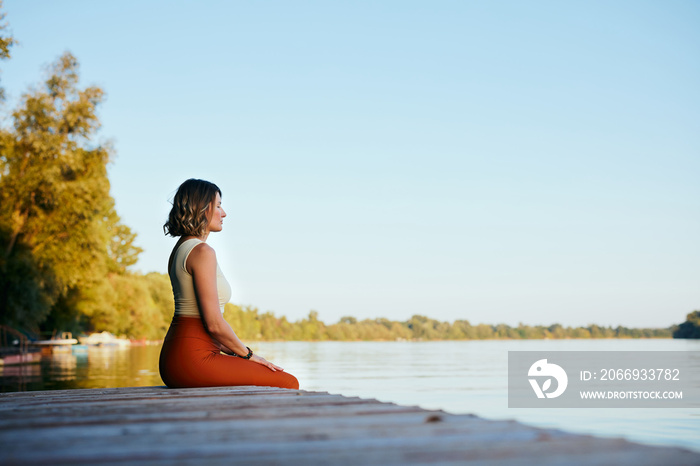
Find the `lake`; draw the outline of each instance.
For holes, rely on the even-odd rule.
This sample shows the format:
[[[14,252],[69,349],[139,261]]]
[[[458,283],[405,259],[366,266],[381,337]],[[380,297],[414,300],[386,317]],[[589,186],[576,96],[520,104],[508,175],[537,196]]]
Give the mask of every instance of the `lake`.
[[[700,351],[700,340],[631,340],[568,340],[397,342],[263,342],[251,344],[252,349],[297,376],[303,389],[364,397],[462,414],[471,413],[487,419],[514,419],[527,424],[601,436],[622,437],[642,443],[680,446],[700,451],[700,408],[542,409],[508,409],[507,390],[508,351]],[[46,355],[40,364],[0,367],[0,391],[41,390],[162,385],[157,368],[160,346],[134,346],[129,348],[91,347],[84,353]]]

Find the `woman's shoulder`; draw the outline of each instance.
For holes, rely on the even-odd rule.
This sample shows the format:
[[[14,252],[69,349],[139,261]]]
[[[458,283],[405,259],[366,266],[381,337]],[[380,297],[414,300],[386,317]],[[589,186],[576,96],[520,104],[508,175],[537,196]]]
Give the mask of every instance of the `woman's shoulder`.
[[[213,248],[204,241],[198,240],[199,242],[193,245],[189,256],[196,255],[214,255],[215,257],[215,252]]]
[[[206,243],[201,240],[198,244],[194,245],[187,259],[187,267],[190,271],[199,267],[207,267],[212,264],[216,264],[216,255],[214,249]]]

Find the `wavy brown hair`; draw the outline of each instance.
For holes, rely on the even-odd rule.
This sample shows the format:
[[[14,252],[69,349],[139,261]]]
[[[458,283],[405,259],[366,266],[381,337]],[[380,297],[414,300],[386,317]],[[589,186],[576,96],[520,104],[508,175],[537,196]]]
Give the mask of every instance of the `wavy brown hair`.
[[[163,226],[164,233],[173,237],[184,236],[201,236],[205,234],[210,218],[209,213],[217,193],[221,196],[221,190],[213,183],[199,179],[188,179],[180,185],[175,195],[167,222]]]

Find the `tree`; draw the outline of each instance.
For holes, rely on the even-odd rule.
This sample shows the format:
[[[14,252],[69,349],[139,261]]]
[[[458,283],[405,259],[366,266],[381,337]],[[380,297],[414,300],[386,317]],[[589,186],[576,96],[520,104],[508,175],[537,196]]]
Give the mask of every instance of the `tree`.
[[[34,330],[45,321],[52,310],[74,305],[93,288],[104,288],[108,270],[123,269],[134,261],[140,250],[133,246],[133,236],[128,228],[121,226],[115,212],[106,167],[111,155],[110,145],[94,143],[93,137],[100,124],[96,111],[105,94],[97,87],[78,88],[78,62],[72,54],[66,52],[49,68],[49,75],[41,88],[23,95],[19,106],[12,114],[13,126],[0,132],[0,317],[3,323]]]
[[[688,314],[685,322],[679,325],[677,329],[673,333],[673,338],[692,339],[696,339],[700,338],[700,310],[697,310]]]
[[[303,319],[297,322],[297,331],[295,338],[302,340],[322,340],[326,335],[325,325],[322,321],[318,320],[318,312],[314,310],[310,310],[307,319]]]
[[[136,234],[132,232],[130,228],[120,222],[120,218],[117,214],[114,208],[113,202],[105,221],[109,236],[109,241],[107,245],[107,249],[109,258],[109,268],[111,272],[122,273],[126,273],[128,267],[135,264],[138,260],[139,254],[144,250],[135,245]]]

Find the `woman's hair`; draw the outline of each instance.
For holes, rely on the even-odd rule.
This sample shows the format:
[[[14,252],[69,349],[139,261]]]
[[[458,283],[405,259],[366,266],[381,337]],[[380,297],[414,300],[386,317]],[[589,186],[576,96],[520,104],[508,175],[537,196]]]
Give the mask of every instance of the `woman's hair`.
[[[180,185],[175,195],[167,222],[163,226],[164,233],[173,237],[184,236],[200,236],[206,233],[206,229],[210,220],[208,215],[217,193],[221,196],[221,190],[213,183],[198,179],[188,179]]]

